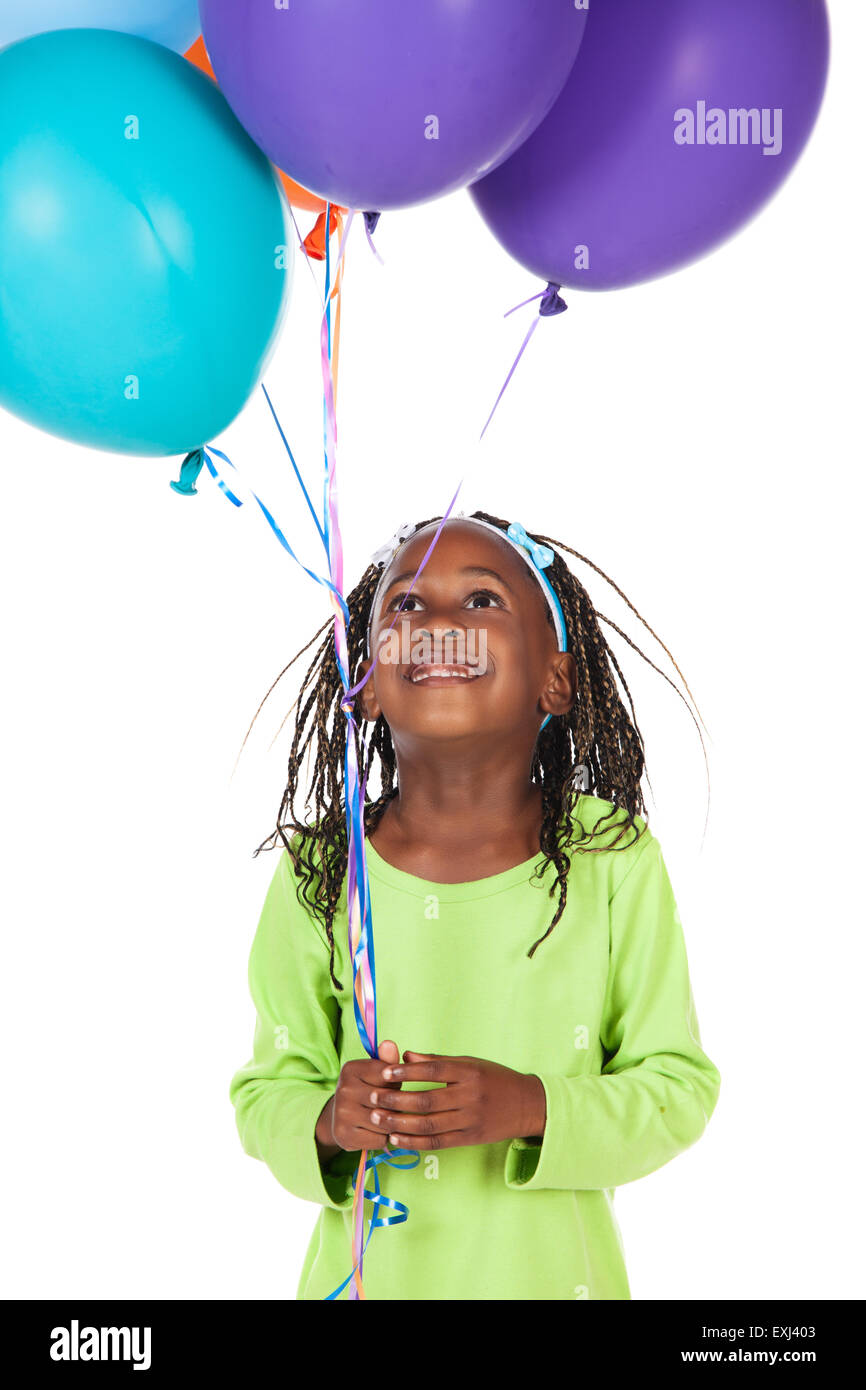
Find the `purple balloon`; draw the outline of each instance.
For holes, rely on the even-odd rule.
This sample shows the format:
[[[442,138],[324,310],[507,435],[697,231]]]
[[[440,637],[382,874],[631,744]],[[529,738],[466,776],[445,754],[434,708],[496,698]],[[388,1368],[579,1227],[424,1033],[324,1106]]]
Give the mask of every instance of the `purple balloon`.
[[[458,189],[496,166],[525,140],[549,112],[574,64],[588,16],[573,0],[339,0],[295,0],[281,9],[269,0],[199,0],[204,38],[220,87],[241,123],[276,165],[309,190],[342,206],[372,211],[408,206]]]
[[[565,88],[546,120],[508,161],[469,190],[480,212],[504,248],[523,266],[556,285],[591,290],[619,289],[674,271],[712,250],[747,222],[777,190],[801,154],[816,121],[825,88],[829,54],[829,24],[824,0],[592,0],[585,40]]]

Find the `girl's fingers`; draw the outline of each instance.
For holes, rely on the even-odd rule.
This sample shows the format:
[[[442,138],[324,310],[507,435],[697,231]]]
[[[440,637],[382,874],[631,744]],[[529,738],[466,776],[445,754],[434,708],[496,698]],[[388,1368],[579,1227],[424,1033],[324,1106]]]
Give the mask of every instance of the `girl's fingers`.
[[[381,1130],[370,1126],[367,1121],[359,1121],[349,1127],[348,1133],[351,1137],[349,1141],[344,1147],[350,1152],[359,1149],[365,1149],[373,1150],[383,1148],[386,1142],[386,1136]]]
[[[392,1133],[387,1136],[389,1144],[393,1147],[410,1147],[419,1151],[428,1151],[472,1145],[475,1141],[467,1131],[454,1130],[425,1136],[413,1134],[409,1135],[402,1133]]]
[[[430,1060],[410,1063],[405,1062],[385,1064],[383,1070],[383,1080],[388,1081],[413,1082],[419,1081],[430,1082],[455,1082],[465,1079],[467,1062],[460,1058],[432,1056]]]
[[[370,1123],[377,1134],[384,1135],[398,1135],[403,1138],[410,1137],[440,1135],[458,1127],[465,1112],[459,1108],[426,1114],[400,1114],[384,1109],[370,1111]]]
[[[363,1070],[359,1073],[359,1078],[369,1082],[373,1085],[381,1085],[393,1088],[401,1086],[401,1081],[397,1078],[386,1078],[383,1073],[388,1067],[392,1067],[396,1064],[370,1058],[366,1063],[362,1063]]]
[[[414,1092],[397,1091],[383,1087],[364,1090],[360,1097],[360,1104],[370,1110],[382,1109],[415,1114],[433,1113],[458,1108],[459,1099],[458,1088],[454,1085],[430,1090]]]

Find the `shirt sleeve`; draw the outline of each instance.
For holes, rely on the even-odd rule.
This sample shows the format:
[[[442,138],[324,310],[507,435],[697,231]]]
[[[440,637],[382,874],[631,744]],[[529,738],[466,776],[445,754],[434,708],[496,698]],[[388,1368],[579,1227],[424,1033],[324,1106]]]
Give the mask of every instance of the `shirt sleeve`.
[[[715,1108],[720,1089],[720,1073],[702,1049],[688,969],[683,929],[659,842],[652,836],[610,898],[610,965],[603,1012],[601,1041],[606,1059],[600,1073],[577,1076],[537,1073],[546,1093],[547,1118],[541,1142],[515,1138],[506,1152],[504,1177],[508,1187],[522,1189],[612,1189],[655,1171],[700,1138]]]
[[[288,852],[283,848],[262,909],[249,960],[248,982],[256,1011],[253,1058],[231,1078],[229,1091],[244,1152],[264,1162],[286,1190],[301,1198],[338,1210],[350,1208],[353,1200],[351,1181],[361,1155],[341,1152],[329,1164],[321,1165],[315,1139],[315,1128],[324,1105],[336,1089],[340,1068],[335,1039],[340,1008],[331,988],[328,942],[312,915],[299,903]]]

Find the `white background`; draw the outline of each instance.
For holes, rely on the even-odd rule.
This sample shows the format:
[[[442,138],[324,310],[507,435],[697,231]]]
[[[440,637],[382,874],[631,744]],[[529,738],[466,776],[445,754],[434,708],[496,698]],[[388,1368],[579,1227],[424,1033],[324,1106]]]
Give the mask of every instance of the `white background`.
[[[830,87],[818,130],[793,176],[762,216],[719,252],[678,275],[613,295],[569,295],[570,312],[541,325],[483,445],[476,438],[533,313],[502,314],[540,287],[496,246],[464,194],[383,219],[376,239],[386,267],[369,255],[360,225],[349,240],[340,385],[341,502],[350,581],[401,521],[440,515],[465,474],[458,508],[484,508],[570,542],[618,581],[679,660],[710,731],[711,809],[696,729],[669,686],[615,637],[647,745],[655,799],[648,807],[680,901],[703,1043],[723,1075],[720,1103],[703,1139],[660,1171],[616,1193],[634,1299],[863,1298],[862,839],[863,742],[861,716],[863,377],[862,56],[866,39],[864,6],[838,0]],[[317,1208],[293,1198],[239,1146],[227,1084],[251,1053],[254,1016],[245,981],[249,948],[276,857],[251,853],[272,830],[285,778],[293,670],[268,702],[234,771],[245,731],[271,682],[329,614],[323,594],[290,562],[253,506],[231,508],[205,473],[196,499],[169,490],[180,460],[137,460],[81,450],[0,416],[0,557],[3,569],[2,797],[4,1294],[38,1298],[292,1298]],[[298,263],[291,316],[266,378],[307,476],[319,490],[321,431],[316,301],[307,267]],[[261,393],[219,442],[268,500],[311,564],[319,558]],[[578,570],[600,610],[621,623],[657,662],[665,657],[585,565]]]

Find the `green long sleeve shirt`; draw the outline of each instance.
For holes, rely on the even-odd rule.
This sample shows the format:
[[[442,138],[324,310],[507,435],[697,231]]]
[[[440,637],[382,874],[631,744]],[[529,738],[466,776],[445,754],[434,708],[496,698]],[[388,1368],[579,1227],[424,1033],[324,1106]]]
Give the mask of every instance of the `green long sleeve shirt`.
[[[627,829],[616,850],[587,854],[572,848],[566,908],[550,935],[529,959],[526,951],[547,929],[559,899],[549,864],[542,883],[530,881],[540,857],[476,882],[443,884],[426,881],[391,866],[367,843],[378,1000],[378,1036],[415,1051],[480,1057],[539,1077],[546,1096],[546,1125],[540,1142],[520,1139],[422,1153],[411,1170],[379,1164],[381,1191],[410,1208],[406,1223],[374,1230],[364,1258],[363,1283],[368,1300],[551,1300],[631,1298],[614,1202],[614,1190],[658,1169],[700,1138],[719,1098],[720,1074],[701,1047],[681,921],[659,843],[638,817],[642,836]],[[230,1094],[244,1151],[265,1162],[285,1190],[322,1207],[304,1262],[296,1298],[322,1301],[351,1272],[351,1183],[360,1155],[343,1153],[321,1166],[315,1140],[315,1125],[346,1061],[367,1057],[354,1022],[344,889],[334,927],[337,994],[329,975],[329,948],[322,924],[298,901],[291,859],[283,848],[266,897],[250,955],[249,983],[257,1015],[252,1059],[231,1079]],[[574,812],[587,830],[614,810],[612,804],[584,794]],[[624,813],[618,812],[594,847],[613,840]],[[404,1083],[404,1089],[423,1089],[435,1083]],[[365,1239],[372,1205],[365,1202]]]

